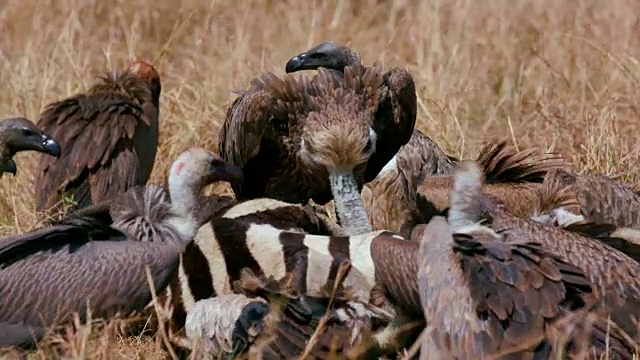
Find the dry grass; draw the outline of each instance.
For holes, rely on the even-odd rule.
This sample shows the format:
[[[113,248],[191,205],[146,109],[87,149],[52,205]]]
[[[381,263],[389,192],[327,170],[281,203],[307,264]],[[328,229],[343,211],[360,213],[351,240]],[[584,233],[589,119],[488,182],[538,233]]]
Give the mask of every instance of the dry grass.
[[[23,115],[35,120],[45,104],[86,89],[101,72],[122,67],[131,55],[141,55],[154,61],[162,77],[161,118],[161,146],[151,182],[163,182],[170,163],[178,152],[195,145],[213,148],[226,108],[234,96],[230,91],[246,87],[251,77],[268,69],[282,74],[286,59],[327,38],[349,44],[360,51],[366,64],[380,59],[387,66],[407,66],[417,81],[419,104],[418,125],[454,156],[472,156],[484,141],[497,136],[511,137],[519,145],[534,145],[562,153],[579,168],[620,175],[630,182],[639,179],[637,131],[640,45],[637,4],[635,0],[534,1],[414,0],[374,0],[272,1],[186,0],[180,1],[98,0],[4,0],[0,13],[0,116]],[[0,233],[24,232],[34,226],[32,189],[34,154],[17,155],[18,177],[3,176],[0,192]]]

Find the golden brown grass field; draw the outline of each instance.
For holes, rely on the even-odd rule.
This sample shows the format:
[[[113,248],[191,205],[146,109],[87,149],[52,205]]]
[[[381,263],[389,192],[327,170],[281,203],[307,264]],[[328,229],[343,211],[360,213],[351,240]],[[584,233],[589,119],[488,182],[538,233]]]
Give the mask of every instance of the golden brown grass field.
[[[419,107],[417,127],[429,134],[450,154],[463,157],[475,156],[482,143],[494,137],[509,137],[520,146],[535,146],[563,154],[575,167],[623,177],[626,181],[637,181],[640,174],[638,141],[640,86],[640,8],[635,0],[584,0],[580,1],[528,0],[314,0],[308,1],[276,0],[1,0],[0,5],[0,117],[23,115],[35,121],[45,104],[87,89],[100,73],[123,68],[131,56],[138,55],[154,62],[162,78],[160,146],[151,182],[162,183],[175,155],[193,145],[213,149],[227,107],[236,95],[231,91],[247,87],[250,79],[264,70],[284,74],[284,65],[288,58],[328,38],[357,48],[366,64],[379,60],[386,66],[407,66],[417,82]],[[37,154],[23,153],[15,157],[19,167],[17,177],[3,176],[0,188],[0,233],[24,232],[36,226],[32,196],[33,167]],[[66,358],[143,359],[164,358],[152,339],[124,339],[98,331],[86,348],[82,335],[66,345]],[[29,357],[52,358],[51,352],[43,348]]]

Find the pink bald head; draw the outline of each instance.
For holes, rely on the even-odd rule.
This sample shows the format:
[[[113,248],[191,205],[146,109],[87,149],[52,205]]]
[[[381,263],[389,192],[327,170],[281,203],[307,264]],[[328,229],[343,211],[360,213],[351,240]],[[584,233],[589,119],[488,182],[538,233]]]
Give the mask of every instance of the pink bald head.
[[[141,58],[137,58],[130,62],[127,70],[132,73],[137,75],[139,77],[150,83],[154,79],[159,80],[159,75],[155,68],[152,65]]]

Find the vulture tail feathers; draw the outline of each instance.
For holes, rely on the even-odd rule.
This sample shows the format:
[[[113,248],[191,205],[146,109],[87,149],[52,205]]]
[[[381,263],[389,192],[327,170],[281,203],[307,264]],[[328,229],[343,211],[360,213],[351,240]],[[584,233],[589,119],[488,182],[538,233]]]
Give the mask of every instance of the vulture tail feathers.
[[[507,141],[492,141],[483,147],[476,161],[484,168],[486,183],[521,183],[525,182],[542,183],[546,174],[550,170],[564,165],[564,161],[560,155],[554,154],[546,154],[543,156],[534,156],[535,149],[528,149],[519,151],[508,145]]]

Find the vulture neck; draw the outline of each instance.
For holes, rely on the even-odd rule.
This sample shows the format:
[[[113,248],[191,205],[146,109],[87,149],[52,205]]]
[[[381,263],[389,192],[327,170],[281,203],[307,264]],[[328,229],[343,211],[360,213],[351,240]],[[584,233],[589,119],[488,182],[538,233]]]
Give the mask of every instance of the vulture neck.
[[[356,181],[351,171],[338,171],[334,170],[329,173],[330,184],[335,203],[336,211],[341,224],[345,231],[344,236],[349,236],[372,232],[373,230],[364,207]]]
[[[482,321],[475,316],[475,309],[468,283],[466,276],[458,264],[459,260],[453,252],[454,240],[449,226],[444,218],[437,217],[428,224],[421,242],[419,253],[420,263],[418,271],[418,284],[421,303],[425,317],[437,317],[439,321],[433,321],[444,328],[432,329],[436,332],[440,331],[450,334],[458,333],[463,329],[471,329],[474,334],[483,328]]]
[[[194,238],[198,230],[198,224],[194,209],[197,207],[198,192],[196,188],[185,183],[184,179],[171,176],[169,179],[169,190],[173,211],[177,216],[171,219],[171,224],[179,233],[185,242],[187,242]]]

